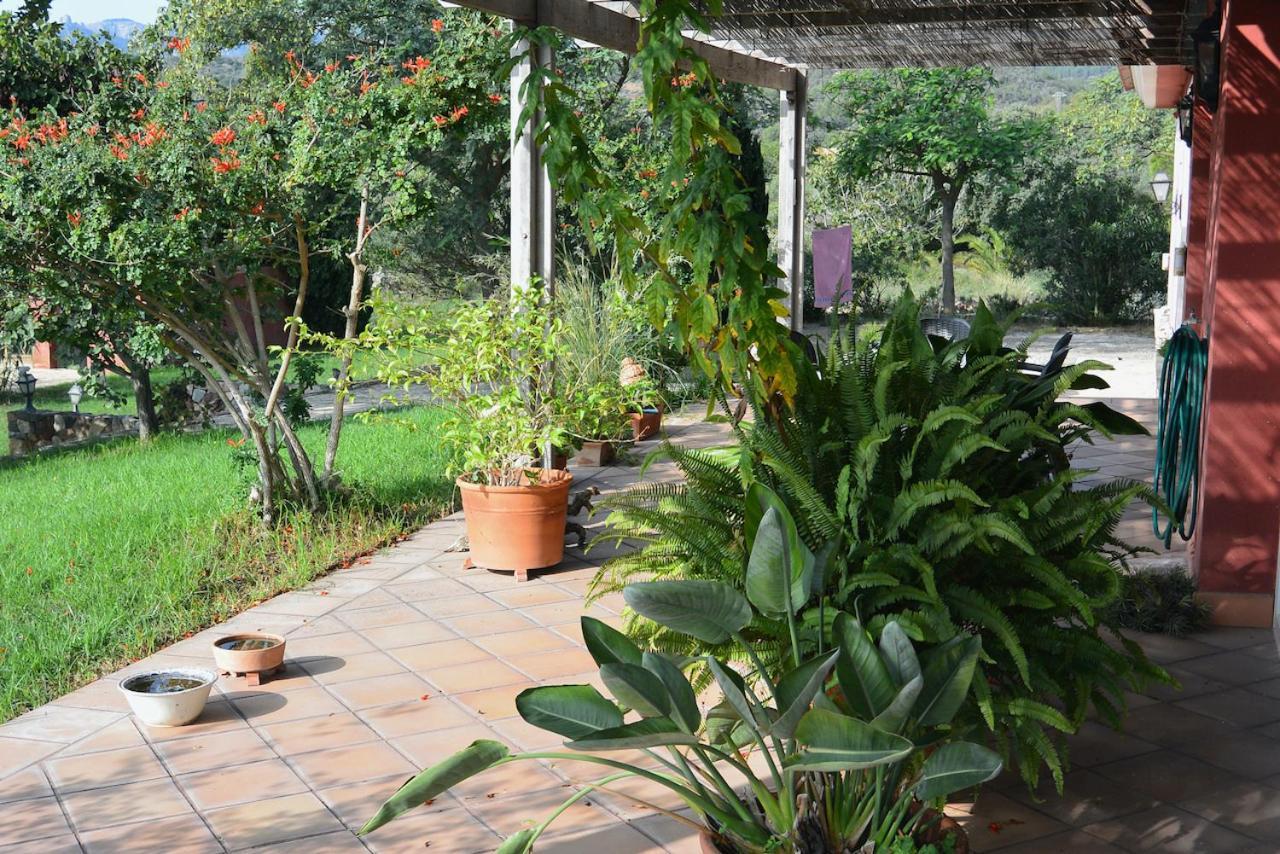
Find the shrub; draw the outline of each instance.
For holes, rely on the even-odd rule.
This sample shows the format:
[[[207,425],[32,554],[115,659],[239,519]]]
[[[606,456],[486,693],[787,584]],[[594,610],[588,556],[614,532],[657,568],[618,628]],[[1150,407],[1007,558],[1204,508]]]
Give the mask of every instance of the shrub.
[[[893,620],[926,649],[949,642],[964,630],[978,634],[984,651],[961,721],[986,728],[1032,786],[1045,765],[1061,786],[1064,763],[1060,735],[1076,730],[1092,706],[1113,725],[1121,721],[1127,689],[1166,676],[1131,642],[1115,634],[1103,615],[1120,591],[1118,564],[1130,551],[1113,533],[1127,504],[1151,494],[1142,483],[1111,483],[1085,489],[1076,485],[1084,474],[1070,468],[1068,447],[1101,433],[1142,431],[1140,425],[1099,403],[1085,406],[1057,399],[1068,388],[1105,388],[1090,361],[1067,367],[1063,350],[1040,371],[1025,367],[1027,341],[1014,350],[1003,346],[1006,330],[980,305],[970,338],[950,344],[921,334],[915,300],[907,295],[877,337],[865,337],[855,346],[839,331],[821,370],[802,371],[795,408],[772,420],[757,416],[736,459],[704,452],[672,451],[689,480],[685,486],[647,486],[612,502],[611,529],[622,537],[642,533],[645,548],[609,562],[592,591],[613,591],[639,576],[717,578],[742,586],[733,569],[754,506],[748,486],[757,481],[772,487],[792,510],[800,536],[814,552],[832,551],[822,587],[838,606],[861,616],[874,633]],[[764,654],[779,646],[779,628],[766,622],[752,625]],[[640,628],[664,649],[680,650],[680,639]],[[807,634],[816,636],[822,615],[809,613]]]
[[[1169,572],[1151,569],[1136,571],[1124,577],[1121,595],[1109,610],[1108,615],[1120,627],[1148,633],[1164,633],[1178,638],[1206,628],[1209,622],[1209,610],[1207,606],[1195,600],[1196,586],[1194,581],[1187,573],[1179,571]]]

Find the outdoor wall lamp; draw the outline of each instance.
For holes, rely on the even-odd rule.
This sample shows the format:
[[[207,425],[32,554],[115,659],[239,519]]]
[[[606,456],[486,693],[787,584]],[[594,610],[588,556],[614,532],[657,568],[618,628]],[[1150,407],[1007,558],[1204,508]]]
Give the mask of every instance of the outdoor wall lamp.
[[[1151,189],[1156,201],[1162,204],[1167,200],[1172,186],[1172,181],[1167,173],[1161,171],[1156,174],[1150,182]]]
[[[18,389],[26,397],[26,404],[25,409],[29,412],[34,412],[35,408],[33,404],[33,395],[37,380],[35,376],[31,373],[30,368],[24,365],[19,368],[17,377],[15,383]]]
[[[1191,146],[1193,139],[1193,130],[1194,120],[1193,116],[1194,100],[1189,93],[1179,101],[1176,108],[1176,113],[1179,136],[1186,145]]]
[[[1220,89],[1220,58],[1221,14],[1220,9],[1214,14],[1203,19],[1191,34],[1195,59],[1195,91],[1197,96],[1211,112],[1215,112],[1218,106]]]
[[[74,411],[77,415],[79,412],[79,406],[83,396],[83,388],[77,383],[73,384],[69,390],[68,395]]]

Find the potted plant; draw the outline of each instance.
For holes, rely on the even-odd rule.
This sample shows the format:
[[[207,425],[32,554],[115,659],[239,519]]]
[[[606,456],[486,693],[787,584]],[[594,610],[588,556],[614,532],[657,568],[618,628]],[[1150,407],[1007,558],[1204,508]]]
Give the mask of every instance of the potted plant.
[[[554,450],[567,447],[571,438],[562,423],[562,412],[552,392],[550,372],[562,350],[558,342],[561,325],[545,307],[538,287],[531,287],[506,299],[463,304],[450,313],[447,331],[439,333],[426,312],[379,301],[374,306],[383,310],[379,331],[364,337],[381,351],[380,378],[402,387],[425,382],[435,397],[452,407],[442,432],[441,440],[459,449],[456,484],[461,494],[472,565],[515,573],[518,580],[527,580],[528,571],[558,564],[563,554],[570,474],[553,466]],[[434,363],[432,370],[422,371],[423,361]]]
[[[598,382],[560,400],[567,410],[565,419],[579,446],[575,459],[580,465],[596,467],[608,465],[615,459],[617,445],[629,431],[629,418],[627,397],[617,382]]]
[[[565,806],[621,780],[637,776],[670,789],[699,816],[704,851],[722,853],[904,851],[952,833],[955,851],[968,849],[959,827],[945,823],[940,810],[947,795],[991,780],[1002,769],[999,757],[984,746],[957,740],[949,724],[968,693],[981,646],[977,638],[965,635],[920,657],[898,622],[887,622],[876,644],[859,620],[844,612],[810,623],[797,617],[818,586],[825,561],[804,548],[786,511],[770,506],[760,519],[746,569],[746,595],[719,581],[658,581],[633,584],[624,591],[628,605],[642,616],[718,650],[733,649],[752,663],[745,675],[712,654],[680,659],[641,649],[622,633],[590,617],[581,618],[583,636],[612,700],[590,685],[534,687],[519,694],[516,706],[524,721],[565,737],[568,750],[512,754],[504,744],[483,739],[417,775],[393,794],[359,832],[365,835],[483,770],[521,760],[568,759],[601,765],[608,775],[576,791],[548,819],[505,840],[500,854],[525,854]],[[743,631],[759,618],[785,623],[791,640],[782,674],[774,678]],[[704,712],[686,668],[704,667],[724,698]],[[661,767],[635,765],[601,754],[624,749],[643,751]],[[804,660],[801,636],[817,640],[817,653]],[[746,789],[735,789],[726,780],[726,771],[746,780]]]
[[[644,441],[660,433],[662,414],[664,409],[662,392],[641,364],[632,358],[623,359],[619,380],[627,396],[629,414],[633,437],[637,441]]]

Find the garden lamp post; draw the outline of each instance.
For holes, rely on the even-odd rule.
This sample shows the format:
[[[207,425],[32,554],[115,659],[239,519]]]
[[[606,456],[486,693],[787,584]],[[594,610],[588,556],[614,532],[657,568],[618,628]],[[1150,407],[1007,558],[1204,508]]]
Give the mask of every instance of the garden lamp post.
[[[37,380],[28,367],[24,365],[19,368],[18,375],[15,381],[18,389],[26,397],[26,403],[25,410],[29,412],[34,412],[33,398],[34,390]]]
[[[83,396],[83,390],[78,382],[73,384],[69,390],[68,395],[74,412],[79,415],[79,406]]]
[[[1155,198],[1160,204],[1164,204],[1168,197],[1172,186],[1172,181],[1167,173],[1160,171],[1152,179],[1150,183],[1151,189]]]

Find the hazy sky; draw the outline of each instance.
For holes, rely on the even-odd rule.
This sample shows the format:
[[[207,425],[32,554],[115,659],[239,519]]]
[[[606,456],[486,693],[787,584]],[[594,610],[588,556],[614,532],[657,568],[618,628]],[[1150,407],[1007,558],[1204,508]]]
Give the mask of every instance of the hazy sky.
[[[162,0],[53,0],[51,7],[51,17],[58,20],[68,16],[77,21],[88,23],[113,18],[128,18],[145,24],[154,21],[158,10],[164,4]],[[21,5],[21,0],[0,0],[0,11],[10,11],[18,9]]]

